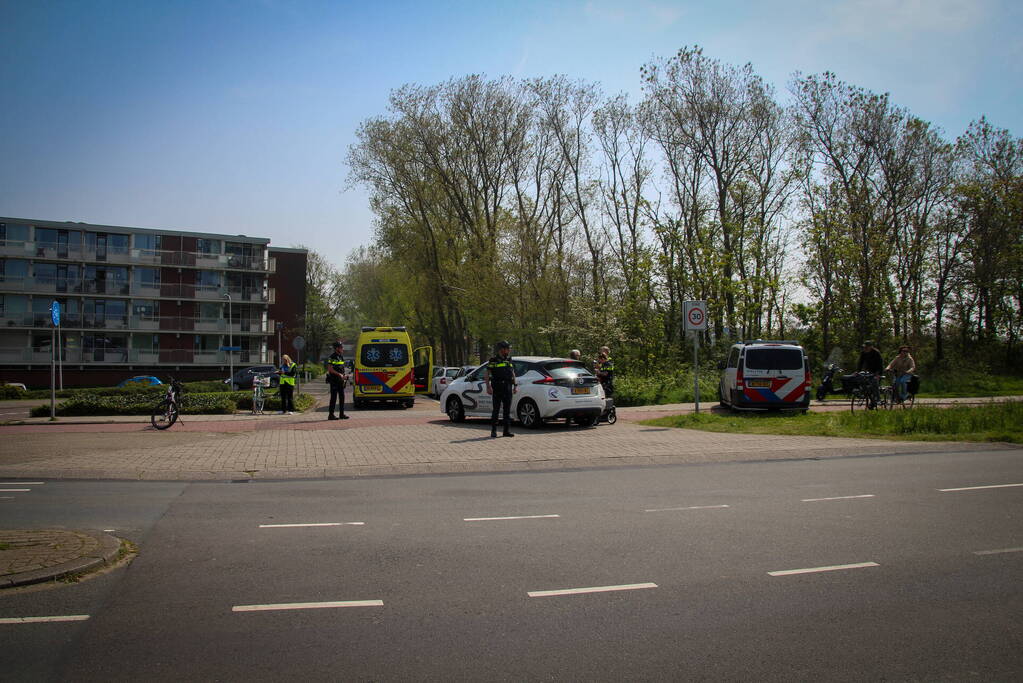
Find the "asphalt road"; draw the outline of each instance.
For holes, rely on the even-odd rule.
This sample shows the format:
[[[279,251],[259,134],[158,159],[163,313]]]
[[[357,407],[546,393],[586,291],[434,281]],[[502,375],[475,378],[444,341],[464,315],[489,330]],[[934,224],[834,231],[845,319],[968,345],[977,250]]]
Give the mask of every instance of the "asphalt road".
[[[135,563],[71,586],[0,593],[0,618],[78,617],[70,622],[0,623],[0,667],[5,680],[789,680],[1021,680],[1023,670],[1023,453],[1016,450],[770,462],[621,468],[610,470],[235,483],[47,482],[0,500],[3,525],[108,528],[141,548]]]

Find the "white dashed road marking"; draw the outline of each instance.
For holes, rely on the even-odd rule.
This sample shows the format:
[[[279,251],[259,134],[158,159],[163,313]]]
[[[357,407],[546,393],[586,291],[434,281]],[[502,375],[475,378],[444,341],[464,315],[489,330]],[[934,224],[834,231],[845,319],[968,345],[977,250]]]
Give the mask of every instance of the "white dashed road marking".
[[[339,601],[325,602],[291,603],[233,606],[231,611],[236,612],[271,611],[333,608],[354,607],[366,607],[383,606],[383,600],[362,600],[360,601]]]
[[[0,482],[0,486],[21,486],[44,485],[46,482],[39,481],[35,481],[31,482]]]
[[[766,572],[771,576],[783,576],[823,572],[872,567],[881,566],[877,563],[871,562],[860,563],[809,568]]]
[[[1023,483],[1014,483],[1012,484],[1003,484],[995,485],[977,486],[956,488],[938,489],[939,492],[952,492],[977,490],[1003,488],[1018,487],[1023,487]]]
[[[974,551],[974,555],[989,555],[1020,552],[1023,552],[1023,547],[1016,547],[1014,548],[996,549],[992,550]]]
[[[721,505],[691,506],[687,507],[675,507],[655,509],[647,509],[643,512],[654,512],[677,511],[713,509],[723,509],[731,507],[725,503]]]
[[[654,583],[639,583],[637,584],[613,585],[609,586],[589,587],[566,589],[534,591],[527,592],[528,597],[547,597],[608,592],[646,589],[659,587]]]
[[[263,524],[259,525],[259,528],[287,528],[310,527],[329,527],[349,525],[357,526],[361,526],[365,524],[364,522],[333,522],[329,523],[301,523],[279,524]]]
[[[84,621],[88,619],[90,615],[64,615],[62,616],[23,617],[11,618],[0,618],[0,624],[18,624],[41,623],[64,622]]]
[[[557,514],[549,514],[545,515],[514,516],[496,517],[487,517],[465,518],[462,520],[468,522],[477,521],[493,521],[516,520],[534,519],[557,518],[561,516]]]
[[[0,488],[0,492],[28,492],[32,490],[28,488]]]
[[[861,495],[856,495],[833,497],[804,499],[800,502],[811,502],[830,501],[837,500],[858,499],[875,497],[875,494],[863,494]]]

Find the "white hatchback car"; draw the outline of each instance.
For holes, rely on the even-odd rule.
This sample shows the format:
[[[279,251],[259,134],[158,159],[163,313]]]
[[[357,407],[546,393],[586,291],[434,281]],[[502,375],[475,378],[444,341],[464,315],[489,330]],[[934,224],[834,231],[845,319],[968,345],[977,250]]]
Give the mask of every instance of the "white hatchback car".
[[[430,384],[430,395],[439,398],[449,384],[460,372],[461,368],[456,366],[454,367],[436,366]]]
[[[591,426],[596,424],[604,405],[604,395],[598,380],[582,362],[560,358],[529,356],[513,357],[512,361],[516,377],[517,390],[512,399],[511,412],[520,424],[527,428],[539,428],[545,420],[567,419],[581,426]],[[457,378],[449,384],[440,401],[442,411],[454,422],[461,422],[467,417],[491,417],[493,405],[492,396],[487,393],[484,364],[470,373]]]

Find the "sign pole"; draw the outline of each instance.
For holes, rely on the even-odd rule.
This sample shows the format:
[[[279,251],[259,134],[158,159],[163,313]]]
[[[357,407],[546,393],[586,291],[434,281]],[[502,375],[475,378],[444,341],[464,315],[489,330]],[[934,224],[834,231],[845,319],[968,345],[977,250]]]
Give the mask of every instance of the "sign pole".
[[[57,329],[57,361],[59,377],[59,386],[60,390],[64,390],[63,381],[63,368],[62,337],[59,323]]]
[[[51,331],[51,391],[50,414],[51,420],[55,420],[55,402],[56,380],[57,337],[60,321],[60,303],[54,300],[51,304],[50,311],[53,325]]]
[[[699,331],[707,329],[707,301],[685,301],[683,310],[684,330],[693,333],[693,365],[695,413],[699,413],[700,398],[699,393]]]

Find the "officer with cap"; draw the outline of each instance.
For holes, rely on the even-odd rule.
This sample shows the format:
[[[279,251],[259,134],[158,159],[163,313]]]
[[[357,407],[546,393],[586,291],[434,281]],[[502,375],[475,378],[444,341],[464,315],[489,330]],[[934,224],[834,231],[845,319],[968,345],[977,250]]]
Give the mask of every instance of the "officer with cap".
[[[338,339],[333,345],[334,353],[327,360],[327,380],[330,390],[329,416],[327,420],[348,419],[344,409],[344,393],[345,384],[348,378],[347,368],[343,355],[343,343]],[[335,403],[339,403],[339,417],[334,417]]]
[[[511,346],[508,341],[500,341],[495,346],[495,356],[488,361],[486,368],[486,375],[487,393],[493,395],[493,405],[491,421],[491,438],[497,438],[498,412],[503,404],[503,423],[504,427],[503,436],[508,437],[514,437],[510,430],[510,414],[512,398],[517,389],[514,370],[510,354]]]

